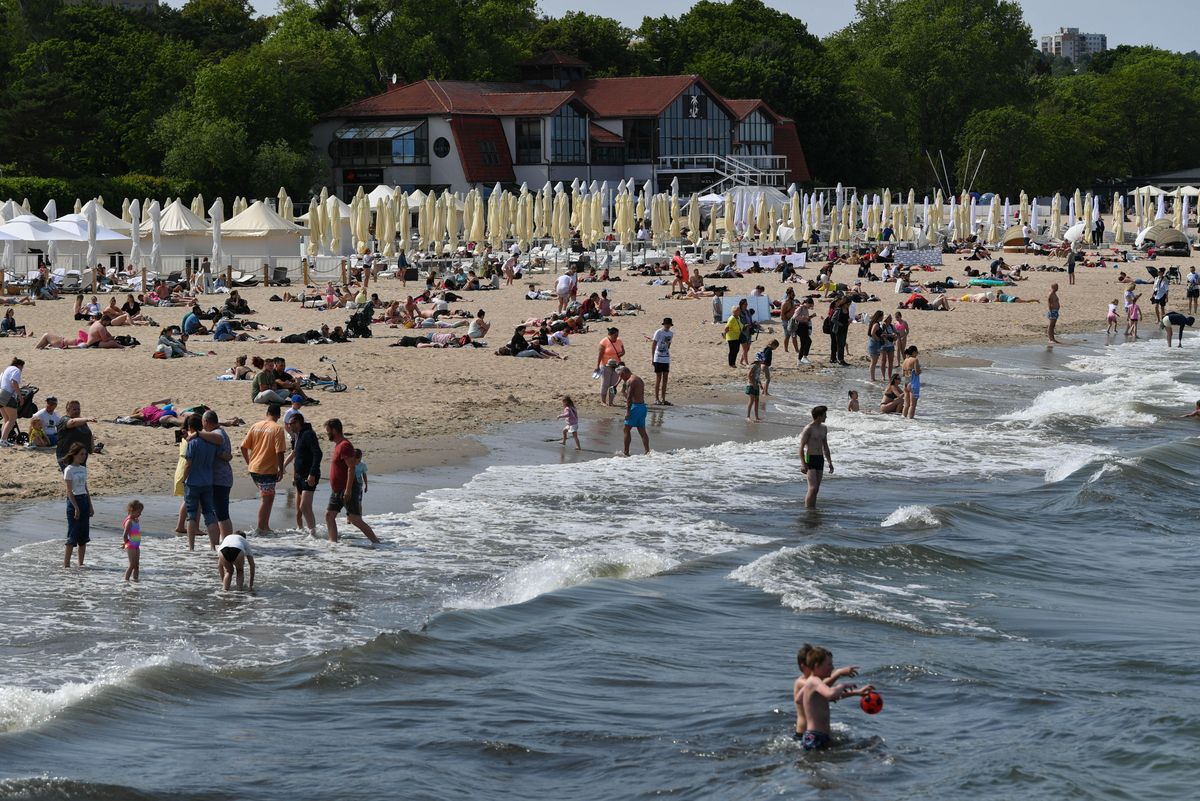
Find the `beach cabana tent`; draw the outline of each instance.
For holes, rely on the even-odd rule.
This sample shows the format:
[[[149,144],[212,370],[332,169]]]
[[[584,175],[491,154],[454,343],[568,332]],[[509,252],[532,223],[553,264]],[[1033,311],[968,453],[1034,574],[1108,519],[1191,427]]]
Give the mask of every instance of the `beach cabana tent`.
[[[261,201],[256,201],[240,213],[225,221],[221,228],[222,238],[230,241],[221,248],[231,256],[282,257],[289,257],[298,254],[303,229],[279,216],[276,212]]]
[[[1168,226],[1151,226],[1140,233],[1136,244],[1139,249],[1153,244],[1160,255],[1187,256],[1192,252],[1187,238],[1181,230]]]
[[[160,234],[160,256],[200,256],[207,255],[211,249],[211,234],[207,223],[184,205],[180,199],[176,199],[161,211],[159,224]],[[152,235],[152,223],[148,218],[141,225],[139,230],[143,239],[149,239]]]
[[[98,227],[128,235],[132,226],[129,222],[111,213],[101,204],[92,199],[81,206],[81,214],[86,215],[90,209],[94,207],[96,211],[96,223]]]
[[[1022,228],[1019,224],[1009,227],[1004,233],[1002,237],[1003,250],[1006,252],[1023,252],[1025,248],[1025,243]]]

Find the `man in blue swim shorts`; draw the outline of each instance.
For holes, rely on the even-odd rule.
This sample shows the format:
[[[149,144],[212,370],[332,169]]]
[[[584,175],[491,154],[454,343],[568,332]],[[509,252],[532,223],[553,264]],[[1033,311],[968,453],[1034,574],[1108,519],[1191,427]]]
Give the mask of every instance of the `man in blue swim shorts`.
[[[1056,324],[1059,318],[1060,305],[1060,301],[1057,294],[1059,287],[1057,283],[1052,283],[1050,289],[1047,302],[1047,316],[1048,322],[1047,333],[1049,343],[1059,343],[1055,336],[1055,332]]]
[[[624,425],[623,456],[629,456],[632,429],[637,429],[647,455],[651,451],[646,426],[647,408],[644,402],[644,383],[642,379],[633,374],[629,367],[622,367],[617,372],[618,381],[624,382],[627,407]]]

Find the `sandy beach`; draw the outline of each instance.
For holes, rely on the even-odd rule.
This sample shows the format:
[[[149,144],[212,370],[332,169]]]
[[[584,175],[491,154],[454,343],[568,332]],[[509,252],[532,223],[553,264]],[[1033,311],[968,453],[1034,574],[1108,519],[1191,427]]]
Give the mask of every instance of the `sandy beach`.
[[[251,403],[250,382],[217,381],[238,355],[286,356],[289,366],[319,371],[318,357],[332,355],[348,390],[342,393],[314,392],[323,403],[305,410],[311,422],[339,416],[376,470],[444,464],[477,446],[468,436],[500,423],[553,418],[561,410],[560,395],[571,394],[583,417],[621,417],[623,410],[602,407],[592,375],[598,346],[607,324],[593,324],[589,333],[572,337],[570,346],[557,349],[566,361],[497,357],[493,350],[507,341],[517,323],[555,311],[557,301],[524,299],[528,282],[552,290],[555,275],[543,272],[502,290],[468,293],[453,309],[485,310],[492,325],[488,348],[444,350],[388,347],[402,335],[413,332],[376,323],[373,338],[328,346],[210,342],[208,337],[193,337],[191,349],[216,354],[171,360],[151,359],[159,328],[140,326],[112,330],[136,336],[143,344],[131,350],[35,350],[34,344],[43,331],[72,336],[82,325],[73,320],[71,299],[15,307],[16,319],[32,336],[3,339],[4,359],[25,358],[24,383],[39,386],[38,404],[48,395],[80,400],[105,451],[89,461],[91,489],[98,493],[170,493],[177,453],[171,430],[115,424],[112,420],[154,400],[168,398],[183,406],[205,403],[227,418],[260,419],[265,407]],[[936,368],[938,355],[957,346],[1044,341],[1046,301],[1050,283],[1059,282],[1062,311],[1058,332],[1069,334],[1103,329],[1106,304],[1122,295],[1117,269],[1079,268],[1074,286],[1068,286],[1066,273],[1032,271],[1011,293],[1043,302],[1034,304],[984,304],[955,302],[967,290],[950,290],[951,312],[905,312],[912,330],[908,341],[922,349],[927,368]],[[615,319],[633,371],[653,382],[648,338],[667,315],[676,323],[669,397],[675,404],[741,402],[734,393],[745,380],[745,368],[727,368],[721,325],[713,325],[711,299],[668,299],[669,286],[648,285],[649,279],[622,272],[620,282],[580,283],[580,297],[607,287],[612,301],[641,304],[643,313]],[[0,456],[6,464],[0,498],[7,501],[60,495],[62,482],[51,452],[13,449]],[[350,311],[319,312],[268,299],[282,288],[243,290],[259,322],[284,328],[271,336],[346,323]],[[776,351],[774,382],[812,382],[827,374],[827,344],[818,327],[814,332],[811,367],[797,367],[794,356]],[[762,283],[772,301],[784,292],[777,273],[711,280],[740,296]],[[988,264],[950,255],[942,266],[919,275],[924,282],[952,276],[963,281],[967,265],[986,272]],[[424,290],[424,283],[383,280],[371,287],[387,302]],[[891,285],[865,284],[881,300],[857,306],[860,313],[895,309],[900,299]],[[850,370],[866,370],[865,326],[854,325],[849,338]],[[1008,265],[1061,266],[1063,259],[1007,254]],[[1143,286],[1143,337],[1160,335],[1148,302],[1149,286]],[[147,309],[161,325],[179,324],[186,308]],[[1135,278],[1148,279],[1144,260],[1117,266]],[[837,265],[834,280],[853,284],[857,266]],[[1169,309],[1187,309],[1182,285],[1172,287]],[[1178,266],[1184,275],[1199,260],[1158,259],[1158,266]],[[756,340],[752,353],[771,340],[769,332]],[[212,295],[202,305],[221,305],[224,296]],[[814,278],[818,266],[811,263],[800,275]],[[235,448],[245,429],[231,428]],[[597,447],[615,449],[617,437]],[[864,409],[878,401],[863,397]],[[828,308],[818,300],[817,315]]]

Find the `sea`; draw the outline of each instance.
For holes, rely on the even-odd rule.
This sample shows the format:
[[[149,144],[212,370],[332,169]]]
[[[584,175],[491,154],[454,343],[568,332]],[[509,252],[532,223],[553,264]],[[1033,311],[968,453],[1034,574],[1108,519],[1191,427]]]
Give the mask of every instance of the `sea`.
[[[1200,419],[1181,419],[1200,397],[1197,337],[1170,351],[1160,338],[1123,345],[1092,335],[1063,346],[954,350],[961,366],[926,368],[917,419],[844,411],[847,389],[860,389],[867,410],[878,394],[860,369],[827,370],[830,381],[776,382],[763,424],[746,424],[742,406],[676,407],[651,414],[652,455],[618,459],[619,419],[583,421],[584,452],[561,448],[554,422],[509,427],[482,437],[489,453],[449,467],[372,477],[365,505],[382,547],[349,535],[338,545],[288,532],[255,540],[259,575],[255,592],[221,592],[210,551],[188,552],[171,533],[176,502],[159,498],[147,506],[141,583],[125,584],[118,526],[126,498],[101,498],[86,569],[63,571],[61,501],[5,509],[0,560],[0,799],[177,799],[181,801],[349,799],[1194,799],[1198,781],[1200,612]],[[795,652],[805,642],[823,645],[883,695],[883,712],[867,716],[853,698],[832,706],[834,748],[806,754],[792,738]],[[805,510],[796,453],[801,431],[817,403],[827,404],[835,472],[826,476],[817,510]],[[235,505],[235,519],[253,519],[253,500]]]

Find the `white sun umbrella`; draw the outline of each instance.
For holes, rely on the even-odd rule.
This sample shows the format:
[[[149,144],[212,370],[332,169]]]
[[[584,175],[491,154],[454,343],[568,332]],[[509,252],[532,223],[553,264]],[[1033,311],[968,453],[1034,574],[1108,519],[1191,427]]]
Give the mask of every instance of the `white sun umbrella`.
[[[996,219],[996,208],[995,204],[999,201],[994,195],[993,200],[996,202],[988,205],[987,221],[984,236],[985,243],[992,244],[997,240]]]
[[[201,218],[205,217],[204,199],[202,194],[197,194],[193,199],[190,205],[190,210],[197,216]]]
[[[225,266],[221,249],[222,241],[221,227],[224,220],[224,206],[222,198],[217,197],[208,211],[211,221],[212,249],[211,266],[214,271],[221,271]]]
[[[1181,198],[1182,213],[1181,211],[1181,224],[1177,226],[1178,230],[1186,233],[1186,229],[1188,226],[1190,214],[1190,197],[1184,194]]]
[[[85,216],[86,222],[86,238],[87,246],[85,258],[85,263],[87,267],[94,267],[97,262],[97,241],[96,208],[93,206],[86,210]]]
[[[342,255],[341,226],[341,212],[339,200],[336,196],[330,196],[327,200],[323,222],[327,223],[329,234],[329,252],[333,257]]]
[[[1083,222],[1079,222],[1067,228],[1063,235],[1063,239],[1074,244],[1084,238],[1085,225]]]
[[[1049,238],[1056,241],[1061,238],[1061,205],[1062,199],[1060,193],[1055,193],[1052,203],[1050,227],[1048,233]]]
[[[50,199],[44,208],[44,212],[46,221],[51,224],[55,223],[57,219],[57,211],[55,199]],[[57,244],[52,240],[47,243],[47,255],[51,264],[57,263]],[[77,208],[76,213],[79,213]]]
[[[915,194],[914,190],[910,188],[907,201],[907,215],[905,230],[910,232],[915,225]]]
[[[24,242],[75,241],[81,241],[81,237],[77,233],[72,233],[69,229],[58,224],[52,225],[31,214],[18,215],[4,225],[0,227],[0,231]]]
[[[131,222],[132,218],[130,212],[130,199],[125,197],[122,204],[121,219],[128,223]]]
[[[139,229],[141,221],[141,209],[140,202],[135,199],[128,206],[126,210],[129,215],[128,219],[131,224],[130,237],[131,241],[129,253],[131,268],[136,269],[140,268],[141,257],[140,240],[141,234]],[[144,291],[147,287],[140,287]]]
[[[949,208],[951,238],[955,239],[959,239],[957,201],[957,195],[950,195]]]
[[[156,200],[150,203],[148,207],[148,214],[151,225],[151,237],[150,270],[157,276],[161,274],[162,267],[161,256],[161,204]]]
[[[1029,214],[1029,226],[1031,234],[1031,238],[1036,238],[1038,233],[1039,219],[1039,210],[1036,196],[1031,202]]]
[[[1096,195],[1091,197],[1092,217],[1092,221],[1101,222],[1101,217],[1099,199],[1098,195]]]
[[[1181,213],[1182,209],[1181,200],[1178,190],[1171,194],[1173,195],[1172,227],[1178,230],[1183,230],[1183,219]]]
[[[477,188],[474,192],[473,205],[472,225],[470,233],[470,239],[476,243],[477,249],[480,249],[486,240],[487,232],[487,218],[481,193]]]
[[[306,252],[309,259],[315,259],[320,251],[322,215],[319,200],[316,196],[312,196],[309,203],[308,222],[309,234],[306,246]]]
[[[1074,192],[1072,199],[1070,224],[1073,226],[1075,223],[1079,222],[1082,216],[1082,202],[1080,190],[1077,188]]]
[[[1124,201],[1118,192],[1114,197],[1114,202],[1113,206],[1114,214],[1114,222],[1113,226],[1114,234],[1114,242],[1118,247],[1124,242]]]
[[[795,191],[795,186],[793,183],[789,196],[789,225],[799,234],[805,226],[803,216],[804,200],[799,192]],[[803,235],[807,238],[807,233]]]
[[[726,192],[724,200],[724,220],[723,243],[728,246],[732,246],[734,241],[734,198],[732,192]]]
[[[1077,208],[1082,219],[1083,229],[1086,233],[1085,238],[1090,240],[1092,225],[1092,199],[1090,193],[1085,198],[1082,208]]]

